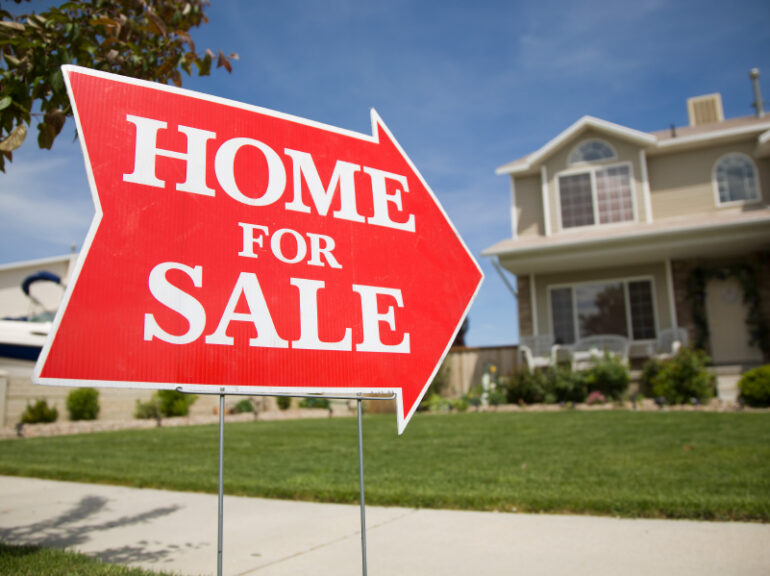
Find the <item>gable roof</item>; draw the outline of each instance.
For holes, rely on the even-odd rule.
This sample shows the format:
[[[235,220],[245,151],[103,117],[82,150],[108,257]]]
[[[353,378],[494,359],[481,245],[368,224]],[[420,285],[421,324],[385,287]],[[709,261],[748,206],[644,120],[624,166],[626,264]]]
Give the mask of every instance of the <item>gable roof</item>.
[[[567,141],[574,136],[590,128],[644,146],[655,144],[656,140],[654,135],[635,130],[607,121],[590,116],[584,116],[536,151],[524,157],[502,166],[496,170],[496,174],[513,174],[528,171]]]
[[[746,116],[703,125],[679,127],[648,133],[635,130],[607,121],[590,116],[584,116],[536,151],[514,161],[499,167],[496,171],[497,175],[523,173],[537,168],[538,164],[571,138],[589,128],[633,142],[653,153],[681,147],[685,147],[737,137],[743,137],[756,133],[760,134],[758,142],[761,156],[770,153],[770,117]]]

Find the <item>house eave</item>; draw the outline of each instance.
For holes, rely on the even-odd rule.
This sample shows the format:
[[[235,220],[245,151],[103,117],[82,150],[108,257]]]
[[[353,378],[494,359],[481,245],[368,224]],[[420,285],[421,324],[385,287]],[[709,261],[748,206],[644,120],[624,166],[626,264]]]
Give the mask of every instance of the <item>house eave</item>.
[[[44,267],[67,262],[73,258],[73,254],[59,256],[14,262],[4,264],[0,264],[0,272],[4,272],[9,270],[20,269],[31,267]]]
[[[707,224],[679,224],[663,226],[658,223],[636,225],[633,231],[610,236],[599,234],[593,237],[577,238],[573,234],[565,233],[547,238],[539,237],[533,241],[505,240],[485,250],[481,255],[497,258],[504,267],[515,274],[548,273],[654,262],[667,258],[708,258],[744,253],[770,245],[770,210],[766,209],[754,211],[749,217],[731,218],[721,222],[711,222]]]
[[[658,141],[656,145],[648,150],[648,155],[660,154],[681,149],[693,148],[715,144],[720,144],[749,137],[757,137],[759,145],[761,146],[763,137],[770,131],[770,120],[767,123],[755,124],[724,130],[710,132],[688,136],[684,136]]]

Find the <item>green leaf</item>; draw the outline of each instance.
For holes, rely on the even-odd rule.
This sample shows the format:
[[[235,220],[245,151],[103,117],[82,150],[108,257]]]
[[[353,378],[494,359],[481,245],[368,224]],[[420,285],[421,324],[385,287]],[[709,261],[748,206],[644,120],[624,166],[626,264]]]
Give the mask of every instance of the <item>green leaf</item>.
[[[12,102],[12,100],[10,96],[5,96],[7,97],[0,98],[0,110],[2,110],[9,107]]]
[[[65,91],[65,85],[62,74],[61,69],[58,69],[52,73],[49,78],[51,87],[55,93],[61,93]]]

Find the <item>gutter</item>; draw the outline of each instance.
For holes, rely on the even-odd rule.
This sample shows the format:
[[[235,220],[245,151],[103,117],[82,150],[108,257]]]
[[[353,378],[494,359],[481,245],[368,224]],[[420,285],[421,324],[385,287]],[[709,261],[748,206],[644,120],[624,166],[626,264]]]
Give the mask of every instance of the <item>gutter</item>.
[[[490,258],[492,264],[495,268],[510,292],[514,297],[514,298],[518,299],[518,294],[517,290],[513,286],[505,274],[504,270],[500,264],[497,255]]]

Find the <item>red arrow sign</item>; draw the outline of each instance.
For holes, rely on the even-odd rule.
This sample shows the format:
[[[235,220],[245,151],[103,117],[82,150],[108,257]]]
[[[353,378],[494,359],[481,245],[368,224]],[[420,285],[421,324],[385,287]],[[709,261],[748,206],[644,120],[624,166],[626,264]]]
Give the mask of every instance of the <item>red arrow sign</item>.
[[[41,384],[173,388],[194,392],[396,393],[399,434],[405,428],[449,347],[481,283],[482,273],[427,185],[376,113],[372,111],[373,136],[363,135],[271,111],[184,90],[65,65],[64,73],[75,115],[96,210],[96,214],[54,328],[36,366],[35,381]]]

